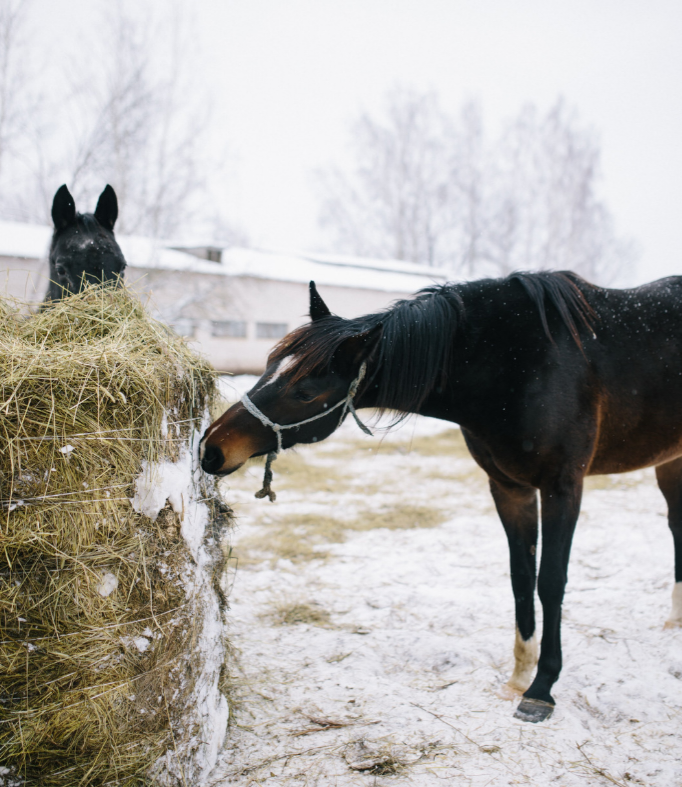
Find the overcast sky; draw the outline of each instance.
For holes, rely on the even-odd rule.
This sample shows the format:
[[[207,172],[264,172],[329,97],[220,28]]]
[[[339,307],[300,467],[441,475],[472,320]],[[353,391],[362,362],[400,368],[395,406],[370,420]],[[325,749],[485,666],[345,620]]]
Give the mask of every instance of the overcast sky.
[[[379,112],[386,92],[397,84],[436,92],[444,108],[455,113],[466,98],[479,99],[487,126],[492,132],[530,100],[544,111],[561,95],[578,110],[582,124],[597,130],[602,146],[602,192],[615,217],[618,234],[634,236],[643,247],[638,281],[682,270],[682,1],[676,0],[195,0],[187,7],[196,11],[196,31],[202,46],[200,68],[217,104],[213,117],[215,138],[228,145],[233,157],[230,208],[256,245],[290,251],[320,246],[315,195],[311,185],[311,171],[343,156],[349,125],[361,111]],[[84,3],[38,0],[47,16],[61,7],[65,19]]]

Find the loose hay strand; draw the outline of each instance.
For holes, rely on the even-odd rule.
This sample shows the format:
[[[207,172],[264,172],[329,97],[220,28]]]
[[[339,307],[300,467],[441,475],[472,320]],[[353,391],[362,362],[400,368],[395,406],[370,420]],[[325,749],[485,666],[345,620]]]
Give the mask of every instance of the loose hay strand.
[[[187,555],[176,516],[169,508],[158,517],[163,526],[132,510],[133,482],[145,462],[176,459],[214,396],[216,378],[210,367],[167,328],[149,317],[136,298],[124,290],[93,288],[27,318],[10,302],[0,301],[0,683],[0,762],[25,784],[61,787],[69,785],[144,784],[149,767],[173,742],[173,711],[156,700],[172,696],[180,679],[181,653],[193,636],[180,575]],[[97,590],[108,573],[116,579],[118,588],[106,596]],[[130,643],[145,635],[150,647],[140,651]],[[161,432],[167,417],[167,434]]]

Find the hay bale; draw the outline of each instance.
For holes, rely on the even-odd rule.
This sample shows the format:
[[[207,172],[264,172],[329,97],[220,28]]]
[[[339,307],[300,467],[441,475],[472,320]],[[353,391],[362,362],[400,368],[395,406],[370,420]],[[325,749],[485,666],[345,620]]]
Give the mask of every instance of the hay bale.
[[[219,685],[227,644],[224,636],[226,531],[232,517],[209,479],[199,472],[192,457],[215,390],[214,372],[173,333],[147,315],[138,301],[124,290],[95,289],[70,298],[27,320],[8,302],[0,302],[0,760],[0,783],[54,785],[200,784],[216,758],[227,727],[228,705]]]

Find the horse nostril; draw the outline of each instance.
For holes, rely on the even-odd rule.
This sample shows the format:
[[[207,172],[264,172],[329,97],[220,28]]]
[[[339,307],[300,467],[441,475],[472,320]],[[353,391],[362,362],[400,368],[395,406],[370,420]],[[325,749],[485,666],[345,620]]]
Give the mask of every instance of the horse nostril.
[[[217,473],[223,465],[225,460],[222,452],[220,448],[214,445],[207,445],[204,449],[204,455],[201,461],[201,465],[203,470],[208,473]]]

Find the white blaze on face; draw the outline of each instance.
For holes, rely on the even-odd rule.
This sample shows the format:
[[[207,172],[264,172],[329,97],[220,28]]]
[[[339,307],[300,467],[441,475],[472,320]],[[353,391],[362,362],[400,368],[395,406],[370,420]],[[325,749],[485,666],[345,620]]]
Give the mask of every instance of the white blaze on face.
[[[537,638],[535,633],[527,640],[523,639],[517,627],[514,650],[515,664],[514,671],[507,684],[512,689],[522,692],[526,691],[531,683],[534,671],[538,661],[538,647]]]
[[[283,374],[295,366],[298,361],[297,355],[292,355],[283,359],[278,365],[270,378],[261,384],[258,390],[260,390],[273,383]]]
[[[678,627],[682,627],[682,582],[676,582],[673,588],[672,597],[672,608],[671,613],[665,625],[666,628]]]
[[[280,361],[275,370],[269,378],[260,384],[257,390],[261,390],[267,386],[273,383],[283,374],[290,369],[295,366],[298,361],[297,356],[293,355],[287,357]],[[222,426],[217,421],[210,430],[206,434],[202,440],[199,451],[199,457],[200,461],[204,459],[206,441]]]

